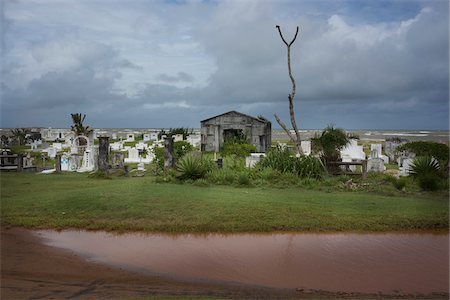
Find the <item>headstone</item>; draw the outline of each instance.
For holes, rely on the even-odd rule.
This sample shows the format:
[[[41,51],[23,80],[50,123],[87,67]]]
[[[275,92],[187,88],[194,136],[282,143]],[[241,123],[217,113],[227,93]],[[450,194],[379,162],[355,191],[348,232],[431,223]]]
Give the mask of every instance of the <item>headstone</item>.
[[[117,134],[118,133],[112,133],[112,140],[117,140],[118,139]]]
[[[99,137],[99,147],[98,166],[98,170],[102,172],[108,172],[109,166],[108,162],[109,158],[109,137]]]
[[[375,158],[379,158],[383,159],[383,160],[385,164],[389,163],[389,157],[385,155],[382,154],[382,144],[371,144],[371,157]],[[375,152],[376,152],[376,156],[372,156],[372,151]]]
[[[138,171],[145,171],[145,167],[144,163],[138,163],[137,168]]]
[[[402,158],[401,161],[401,165],[399,168],[400,173],[398,174],[401,176],[409,176],[411,171],[411,166],[414,159],[412,158]]]
[[[69,157],[66,155],[62,155],[61,158],[61,171],[70,171],[69,164]]]
[[[251,153],[250,156],[246,157],[246,166],[247,168],[251,168],[262,159],[265,155],[265,153]]]
[[[311,141],[301,141],[301,147],[303,151],[303,154],[306,155],[310,155],[311,153]]]
[[[169,169],[174,167],[176,162],[174,154],[174,141],[172,137],[169,137],[165,139],[165,153],[164,157],[165,157],[164,165],[164,169]]]
[[[367,164],[367,166],[368,172],[372,172],[381,173],[385,171],[384,161],[382,158],[376,157],[377,158],[372,158],[368,159]],[[374,152],[376,152],[375,150]]]
[[[371,144],[371,152],[374,151],[376,151],[377,154],[376,157],[381,157],[382,155],[382,145],[380,144]]]

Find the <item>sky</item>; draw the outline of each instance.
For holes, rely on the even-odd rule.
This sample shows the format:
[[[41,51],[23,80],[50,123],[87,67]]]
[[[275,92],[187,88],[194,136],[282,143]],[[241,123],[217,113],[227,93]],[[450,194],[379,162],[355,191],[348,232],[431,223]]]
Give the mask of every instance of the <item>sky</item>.
[[[85,123],[95,128],[159,128],[180,127],[199,128],[201,120],[232,110],[256,116],[260,115],[272,121],[273,128],[279,128],[274,113],[289,125],[288,93],[292,90],[287,68],[287,51],[275,26],[280,26],[286,40],[291,40],[298,25],[300,33],[291,48],[291,67],[297,86],[297,93],[294,102],[297,124],[300,129],[320,129],[330,124],[346,129],[449,129],[449,2],[445,0],[418,1],[336,0],[235,0],[178,0],[0,0],[1,24],[1,127],[71,127],[70,113],[83,113],[87,115]]]

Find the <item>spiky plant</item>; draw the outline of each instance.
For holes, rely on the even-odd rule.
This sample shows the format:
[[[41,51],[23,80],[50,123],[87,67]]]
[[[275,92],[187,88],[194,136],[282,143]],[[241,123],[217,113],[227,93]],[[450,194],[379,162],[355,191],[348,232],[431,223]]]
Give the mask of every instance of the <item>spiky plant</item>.
[[[177,177],[180,179],[185,180],[189,179],[194,180],[202,178],[206,178],[205,177],[208,171],[208,166],[204,161],[201,156],[197,155],[191,153],[186,155],[179,160],[176,166],[178,173]]]
[[[412,176],[418,181],[420,187],[424,190],[434,190],[438,189],[441,178],[442,177],[441,168],[438,161],[434,158],[430,156],[419,156],[414,159],[411,165],[410,174]]]

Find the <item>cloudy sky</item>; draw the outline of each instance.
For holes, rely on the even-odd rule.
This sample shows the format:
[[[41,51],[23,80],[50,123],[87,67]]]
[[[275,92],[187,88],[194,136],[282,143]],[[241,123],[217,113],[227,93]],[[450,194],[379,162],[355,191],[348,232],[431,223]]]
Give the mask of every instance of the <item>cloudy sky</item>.
[[[292,48],[292,69],[297,82],[296,115],[300,129],[316,129],[331,124],[347,129],[449,129],[449,2],[445,0],[419,1],[362,1],[228,0],[199,1],[127,0],[1,0],[1,127],[41,126],[46,127],[70,127],[70,113],[80,112],[87,114],[86,123],[97,128],[200,127],[200,120],[231,110],[268,118],[276,125],[273,114],[277,113],[287,124],[289,115],[287,97],[291,87],[287,71],[286,49],[274,27],[279,24],[287,40],[293,36],[296,26],[300,27],[299,35]]]

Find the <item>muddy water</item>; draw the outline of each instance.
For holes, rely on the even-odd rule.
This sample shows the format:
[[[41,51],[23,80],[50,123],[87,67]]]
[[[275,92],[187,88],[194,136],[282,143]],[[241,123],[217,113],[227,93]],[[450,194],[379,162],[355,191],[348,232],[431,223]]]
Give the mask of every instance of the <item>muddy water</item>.
[[[351,292],[416,293],[449,292],[449,235],[417,234],[272,234],[258,235],[250,234],[228,235],[191,235],[131,234],[117,235],[101,232],[67,231],[60,232],[50,231],[38,231],[48,245],[69,249],[93,261],[121,267],[131,270],[186,280],[205,280],[229,282],[285,288],[301,288]]]

